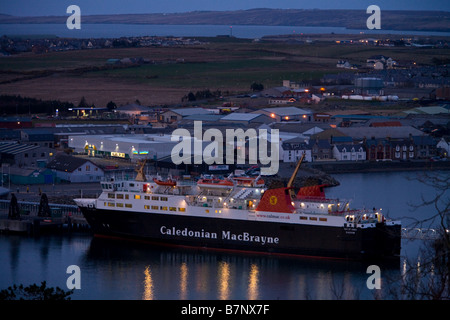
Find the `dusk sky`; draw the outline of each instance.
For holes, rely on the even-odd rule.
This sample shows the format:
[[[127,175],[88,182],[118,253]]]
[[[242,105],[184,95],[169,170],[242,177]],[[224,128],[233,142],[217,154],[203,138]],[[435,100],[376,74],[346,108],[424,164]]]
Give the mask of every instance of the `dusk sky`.
[[[40,16],[57,15],[62,16],[66,15],[66,8],[70,5],[74,4],[80,6],[82,15],[99,14],[144,13],[165,13],[184,12],[202,10],[221,10],[219,11],[258,8],[305,9],[357,9],[364,10],[370,5],[374,4],[385,10],[427,10],[450,11],[450,1],[446,0],[430,0],[426,1],[420,0],[342,0],[338,1],[332,0],[231,0],[224,1],[220,0],[126,0],[13,0],[13,1],[1,0],[0,5],[0,13],[18,16]]]

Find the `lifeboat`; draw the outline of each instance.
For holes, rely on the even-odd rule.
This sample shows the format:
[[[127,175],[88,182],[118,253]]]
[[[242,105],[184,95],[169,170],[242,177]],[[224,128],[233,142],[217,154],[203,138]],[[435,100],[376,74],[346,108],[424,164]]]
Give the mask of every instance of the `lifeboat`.
[[[197,183],[197,184],[199,187],[208,188],[223,188],[227,189],[228,188],[233,188],[234,186],[233,182],[227,179],[200,179]]]
[[[239,186],[256,187],[263,187],[265,183],[263,179],[259,179],[256,177],[233,177],[233,179]]]
[[[158,178],[153,178],[153,181],[158,185],[163,186],[167,186],[172,187],[176,186],[176,181],[175,181],[171,179],[165,180],[165,181],[157,179]]]

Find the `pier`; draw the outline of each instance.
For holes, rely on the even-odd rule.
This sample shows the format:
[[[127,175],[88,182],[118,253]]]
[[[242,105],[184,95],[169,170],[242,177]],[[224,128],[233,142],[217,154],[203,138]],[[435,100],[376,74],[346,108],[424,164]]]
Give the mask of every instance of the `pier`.
[[[11,220],[8,213],[11,205],[11,200],[0,200],[0,232],[6,232],[23,233],[37,235],[42,231],[62,230],[64,228],[69,231],[76,230],[89,230],[89,225],[77,205],[57,204],[48,204],[48,211],[45,216],[39,215],[39,211],[43,204],[38,202],[17,201],[19,215]]]

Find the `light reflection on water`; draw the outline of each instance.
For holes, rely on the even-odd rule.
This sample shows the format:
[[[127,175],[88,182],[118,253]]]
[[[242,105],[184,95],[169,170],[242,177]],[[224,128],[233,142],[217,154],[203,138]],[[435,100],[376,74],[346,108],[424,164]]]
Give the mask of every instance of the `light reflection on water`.
[[[69,265],[78,265],[81,270],[81,290],[76,290],[71,299],[249,299],[374,299],[374,291],[367,288],[366,283],[368,275],[366,271],[370,263],[321,259],[290,258],[264,255],[230,254],[220,252],[157,247],[142,243],[96,238],[86,234],[54,235],[37,238],[22,236],[0,235],[0,290],[15,284],[27,285],[44,281],[50,286],[65,288],[67,277],[66,270]],[[390,210],[390,214],[394,219],[408,214],[417,218],[427,218],[430,213],[429,207],[413,212],[409,211],[406,202],[420,199],[421,193],[432,197],[433,191],[413,182],[405,182],[406,173],[390,174],[343,175],[337,177],[342,185],[329,193],[342,197],[346,194],[355,195],[356,201],[369,207],[376,203]],[[417,258],[418,248],[422,241],[402,240],[402,259],[392,266],[381,266],[382,290],[378,295],[382,298],[390,298],[387,294],[392,279],[405,279],[406,261],[417,266],[417,272],[423,270],[421,260]]]

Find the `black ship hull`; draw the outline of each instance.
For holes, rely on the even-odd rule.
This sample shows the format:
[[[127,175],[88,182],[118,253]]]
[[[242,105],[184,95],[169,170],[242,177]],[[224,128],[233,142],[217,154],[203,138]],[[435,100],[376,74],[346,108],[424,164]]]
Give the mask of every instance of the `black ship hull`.
[[[401,239],[401,225],[388,226],[381,223],[372,228],[364,228],[323,226],[283,223],[188,216],[166,214],[130,212],[81,207],[82,212],[96,235],[112,236],[145,240],[160,244],[256,252],[278,254],[353,259],[385,259],[398,258],[400,253]]]

